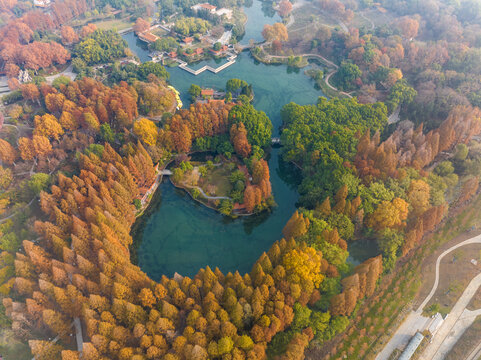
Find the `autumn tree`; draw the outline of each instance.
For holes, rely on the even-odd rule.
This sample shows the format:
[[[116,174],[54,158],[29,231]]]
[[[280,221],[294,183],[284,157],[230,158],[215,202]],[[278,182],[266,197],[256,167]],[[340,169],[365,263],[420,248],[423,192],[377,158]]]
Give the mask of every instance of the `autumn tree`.
[[[42,116],[35,116],[34,123],[35,127],[34,132],[35,135],[39,135],[56,139],[57,141],[61,134],[62,136],[64,132],[60,124],[54,116],[49,114],[46,114]]]
[[[288,276],[289,280],[295,283],[301,283],[307,280],[312,282],[317,288],[323,280],[324,276],[321,272],[321,264],[322,254],[311,247],[307,246],[303,246],[302,248],[292,249],[283,256],[283,264]]]
[[[20,156],[23,160],[27,161],[32,160],[35,156],[35,151],[32,140],[28,138],[24,137],[23,137],[19,139],[18,144],[18,149],[20,153]]]
[[[64,45],[68,45],[76,42],[80,39],[72,27],[64,25],[61,30],[61,34],[62,42]]]
[[[287,239],[292,237],[296,238],[303,235],[308,232],[309,224],[309,219],[302,214],[297,211],[296,210],[285,226],[283,230],[283,234]]]
[[[254,187],[249,185],[250,186],[247,186],[244,192],[244,195],[243,202],[248,212],[252,212],[253,211],[256,204],[255,203],[255,191]]]
[[[1,190],[5,190],[8,189],[8,188],[13,181],[13,174],[11,170],[11,169],[0,166],[0,188]]]
[[[84,26],[83,26],[80,32],[80,37],[83,38],[84,38],[91,34],[97,30],[97,26],[93,23],[90,23]]]
[[[371,216],[368,220],[368,226],[372,227],[377,230],[381,230],[385,228],[392,228],[401,227],[406,219],[408,214],[408,203],[404,200],[400,198],[396,198],[391,201],[384,201],[379,205]]]
[[[8,114],[10,117],[16,120],[22,115],[23,111],[23,107],[17,104],[14,104],[10,109],[9,113]]]
[[[155,145],[158,135],[158,131],[157,127],[154,122],[144,118],[142,118],[135,122],[133,126],[133,130],[134,134],[140,138],[145,144],[150,145]]]
[[[422,180],[413,180],[409,187],[408,194],[409,203],[412,208],[412,214],[415,216],[419,216],[423,214],[430,206],[430,187],[427,183]]]
[[[35,359],[42,360],[59,359],[62,348],[63,347],[57,344],[52,344],[52,341],[34,340],[29,340],[29,345],[33,355],[35,356]]]
[[[242,158],[246,158],[250,155],[251,151],[251,147],[248,141],[247,136],[247,131],[243,123],[233,124],[230,131],[231,141],[237,154],[239,154]]]
[[[414,38],[417,36],[419,28],[419,22],[416,20],[408,17],[404,17],[398,22],[398,26],[402,33],[405,38],[410,39]]]
[[[24,99],[32,101],[39,101],[40,95],[39,89],[36,85],[32,83],[27,83],[29,84],[22,84],[20,87]]]
[[[20,71],[20,69],[18,66],[13,63],[7,63],[5,66],[5,72],[8,78],[16,78],[18,75]]]
[[[263,36],[266,41],[271,42],[275,40],[282,41],[287,41],[288,39],[288,34],[287,29],[284,24],[280,23],[276,23],[272,25],[266,24],[263,29],[262,34]]]
[[[135,33],[137,34],[137,35],[146,31],[150,28],[150,23],[143,19],[139,17],[136,21],[133,28]]]
[[[44,156],[48,155],[52,150],[52,146],[48,138],[44,136],[38,135],[34,135],[32,141],[35,152],[36,155],[41,157]]]
[[[288,0],[283,0],[279,3],[278,8],[278,12],[281,17],[285,17],[287,16],[291,13],[292,9],[292,5],[290,1]]]
[[[14,163],[16,156],[16,152],[14,148],[6,141],[2,139],[0,139],[0,159],[5,163],[10,165]]]

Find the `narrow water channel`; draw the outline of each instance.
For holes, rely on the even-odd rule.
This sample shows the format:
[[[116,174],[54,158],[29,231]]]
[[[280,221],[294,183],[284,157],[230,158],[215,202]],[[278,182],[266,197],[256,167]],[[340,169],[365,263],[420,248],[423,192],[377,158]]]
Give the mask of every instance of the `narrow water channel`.
[[[166,180],[159,188],[160,198],[148,219],[144,219],[144,224],[138,251],[138,264],[152,279],[157,280],[163,275],[172,276],[175,272],[187,276],[194,276],[202,266],[218,267],[224,272],[239,270],[240,273],[248,272],[263,251],[267,251],[273,242],[281,238],[282,228],[295,210],[295,205],[298,198],[296,181],[299,177],[294,168],[280,159],[280,149],[272,149],[270,156],[269,163],[273,192],[277,206],[272,211],[255,216],[233,220],[225,217],[196,203],[184,192],[176,189]],[[188,89],[192,83],[205,87],[224,88],[227,80],[234,78],[240,78],[252,84],[255,95],[253,106],[267,113],[274,126],[274,135],[278,136],[281,123],[280,110],[284,104],[292,101],[302,105],[315,103],[322,92],[314,88],[313,81],[304,74],[304,70],[294,71],[283,65],[266,65],[255,62],[247,53],[241,53],[235,64],[217,74],[206,71],[197,77],[177,67],[167,69],[170,74],[170,82],[180,93],[185,107],[189,104]],[[264,24],[278,21],[277,15],[271,16],[261,10],[261,2],[256,0],[252,7],[245,10],[250,19],[246,26],[246,34],[242,41],[254,40],[259,42]],[[131,32],[123,36],[134,53],[143,61],[149,61],[148,52]],[[357,244],[359,250],[366,248]],[[360,258],[367,258],[364,253]]]

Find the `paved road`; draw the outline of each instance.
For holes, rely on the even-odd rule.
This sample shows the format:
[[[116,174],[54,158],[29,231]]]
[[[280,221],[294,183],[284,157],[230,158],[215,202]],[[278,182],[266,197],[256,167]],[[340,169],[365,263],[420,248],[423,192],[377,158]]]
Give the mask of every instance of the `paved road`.
[[[372,32],[375,28],[375,25],[373,21],[364,15],[364,13],[360,12],[359,11],[359,15],[369,22],[370,22],[371,27],[370,29]]]
[[[73,71],[73,66],[71,63],[65,70],[55,75],[50,76],[46,77],[47,82],[50,84],[57,78],[61,76],[65,76],[71,78],[69,79],[74,80],[77,74],[76,75]]]
[[[331,89],[338,92],[343,95],[348,96],[346,97],[352,98],[352,96],[348,93],[341,91],[335,87],[331,85],[329,81],[332,75],[333,76],[336,72],[337,74],[338,69],[336,67],[336,69],[327,74],[327,75],[325,78],[325,84]]]
[[[416,311],[412,311],[397,330],[381,352],[377,355],[376,360],[387,360],[395,349],[404,347],[409,341],[412,336],[418,331],[424,331],[429,322],[429,318],[422,316],[423,309],[434,295],[439,284],[439,274],[440,262],[446,255],[460,247],[470,244],[477,243],[481,243],[481,235],[477,236],[455,245],[445,251],[437,258],[436,265],[436,272],[434,285],[431,291]],[[459,318],[462,312],[470,301],[468,301],[461,310],[457,318]],[[436,335],[442,334],[441,329],[440,328]],[[459,306],[463,304],[462,302]],[[448,318],[452,315],[450,314]]]
[[[394,111],[388,118],[388,124],[390,124],[397,123],[400,119],[400,115],[399,117],[400,111],[400,106],[398,106]]]
[[[390,340],[381,352],[377,355],[376,360],[387,360],[394,350],[403,346],[407,344],[409,341],[415,334],[419,330],[424,330],[427,326],[429,322],[430,318],[422,316],[421,314],[412,311],[397,330]]]
[[[339,25],[344,32],[348,33],[349,31],[345,23],[340,20],[339,21]]]
[[[481,314],[481,310],[474,311],[470,311],[466,309],[472,298],[476,293],[481,284],[481,272],[471,281],[456,304],[448,315],[439,329],[429,344],[421,355],[420,360],[442,360],[460,338],[467,328],[469,328],[479,314]]]

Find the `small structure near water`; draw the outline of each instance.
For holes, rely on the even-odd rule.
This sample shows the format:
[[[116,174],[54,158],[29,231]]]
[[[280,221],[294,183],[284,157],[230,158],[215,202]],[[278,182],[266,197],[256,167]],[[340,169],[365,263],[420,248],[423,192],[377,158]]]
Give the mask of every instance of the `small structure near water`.
[[[148,43],[152,43],[159,39],[159,37],[147,31],[148,32],[145,32],[138,34],[138,38],[143,41]]]
[[[202,11],[206,11],[213,15],[215,15],[219,17],[225,16],[227,19],[231,19],[233,14],[233,11],[229,9],[223,8],[217,9],[217,7],[208,3],[204,3],[200,4],[196,4],[190,8],[196,12]]]

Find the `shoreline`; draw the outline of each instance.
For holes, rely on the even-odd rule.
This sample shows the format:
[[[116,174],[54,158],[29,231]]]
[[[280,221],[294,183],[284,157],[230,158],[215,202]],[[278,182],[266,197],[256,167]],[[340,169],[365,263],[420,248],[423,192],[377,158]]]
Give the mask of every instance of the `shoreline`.
[[[185,191],[191,198],[191,199],[212,210],[222,215],[233,219],[237,219],[239,217],[247,217],[260,214],[267,210],[271,210],[271,206],[265,209],[258,213],[254,212],[245,214],[246,213],[237,213],[230,215],[226,215],[221,213],[218,209],[208,205],[208,203],[205,203],[198,199],[199,198],[194,198],[192,194],[187,190],[190,188],[175,184],[169,177],[169,179],[170,183],[176,188]]]

